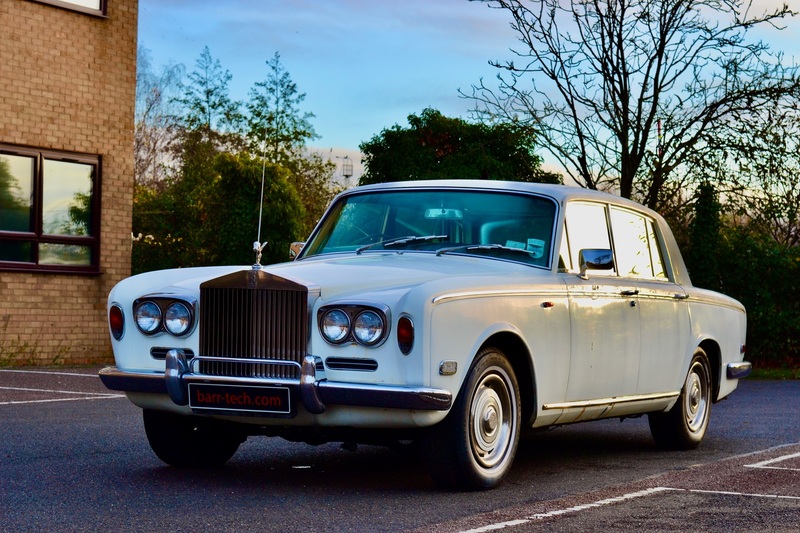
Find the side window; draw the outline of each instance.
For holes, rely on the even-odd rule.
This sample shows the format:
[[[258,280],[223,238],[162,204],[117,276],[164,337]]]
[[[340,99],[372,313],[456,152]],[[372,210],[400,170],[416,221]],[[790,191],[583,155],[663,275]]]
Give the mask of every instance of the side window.
[[[585,249],[612,249],[607,225],[606,208],[604,204],[575,202],[568,204],[566,212],[566,220],[568,240],[569,256],[572,271],[576,271],[579,265],[579,251]],[[614,271],[605,271],[606,274],[614,274]]]
[[[622,209],[611,207],[611,223],[614,240],[618,272],[622,276],[627,277],[651,279],[655,278],[666,279],[654,229],[654,222],[639,214]]]

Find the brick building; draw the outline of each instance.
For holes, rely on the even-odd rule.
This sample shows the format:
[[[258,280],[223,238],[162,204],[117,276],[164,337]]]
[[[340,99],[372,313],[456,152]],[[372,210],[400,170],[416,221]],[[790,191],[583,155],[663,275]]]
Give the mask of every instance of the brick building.
[[[130,236],[133,184],[133,137],[138,0],[1,0],[0,5],[0,243],[0,364],[56,364],[110,361],[111,355],[104,308],[110,287],[130,273]]]

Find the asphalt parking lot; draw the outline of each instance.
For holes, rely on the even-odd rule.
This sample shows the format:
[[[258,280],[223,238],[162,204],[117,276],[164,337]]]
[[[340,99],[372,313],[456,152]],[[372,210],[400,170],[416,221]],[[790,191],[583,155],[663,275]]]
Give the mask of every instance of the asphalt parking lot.
[[[686,529],[687,517],[692,517],[693,529],[699,531],[800,531],[800,442],[738,456],[712,464],[697,465],[686,470],[666,473],[621,487],[552,501],[538,502],[534,505],[512,508],[439,525],[436,532],[540,531],[681,531]]]
[[[556,531],[800,531],[800,382],[742,382],[733,399],[715,406],[711,434],[698,451],[672,455],[650,451],[643,419],[580,424],[536,437],[523,448],[507,484],[489,493],[446,494],[436,490],[413,461],[400,459],[383,449],[344,455],[335,445],[315,451],[276,439],[250,440],[230,466],[213,473],[174,473],[154,459],[142,438],[139,413],[123,396],[104,388],[94,368],[0,369],[0,415],[5,432],[0,452],[0,531],[98,531],[136,513],[138,522],[127,530],[159,529],[190,530],[203,524],[215,529],[236,519],[241,531],[412,531],[421,532]],[[290,515],[272,513],[262,487],[270,486],[280,493],[275,508],[326,508],[297,523]],[[183,512],[181,491],[193,490],[198,480],[210,487],[192,495],[193,507]],[[116,478],[113,491],[72,501],[71,494],[99,490]],[[214,506],[236,490],[237,503],[224,508]],[[160,499],[149,496],[164,490]],[[139,481],[127,485],[129,476]]]

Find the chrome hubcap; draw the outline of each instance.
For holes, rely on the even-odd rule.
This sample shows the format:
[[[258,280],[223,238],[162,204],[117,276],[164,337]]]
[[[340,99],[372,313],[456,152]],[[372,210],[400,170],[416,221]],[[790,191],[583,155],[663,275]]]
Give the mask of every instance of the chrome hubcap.
[[[512,399],[507,382],[502,375],[493,372],[487,373],[480,381],[474,395],[470,411],[470,438],[473,458],[484,468],[491,469],[503,463],[514,437],[515,428],[513,422],[516,418],[516,406]]]
[[[684,407],[687,426],[691,432],[696,433],[704,429],[707,419],[709,403],[709,392],[705,369],[702,364],[696,362],[692,367],[691,371],[687,377],[684,390]]]

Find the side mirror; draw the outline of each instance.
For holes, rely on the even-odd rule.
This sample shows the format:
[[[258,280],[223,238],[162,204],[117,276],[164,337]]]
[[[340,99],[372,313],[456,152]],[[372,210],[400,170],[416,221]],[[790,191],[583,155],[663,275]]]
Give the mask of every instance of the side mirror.
[[[582,249],[579,253],[579,258],[580,272],[579,277],[582,279],[588,279],[587,270],[611,270],[615,269],[612,249]]]
[[[291,261],[295,260],[302,250],[306,243],[304,242],[294,242],[290,244],[289,254],[289,258]]]

